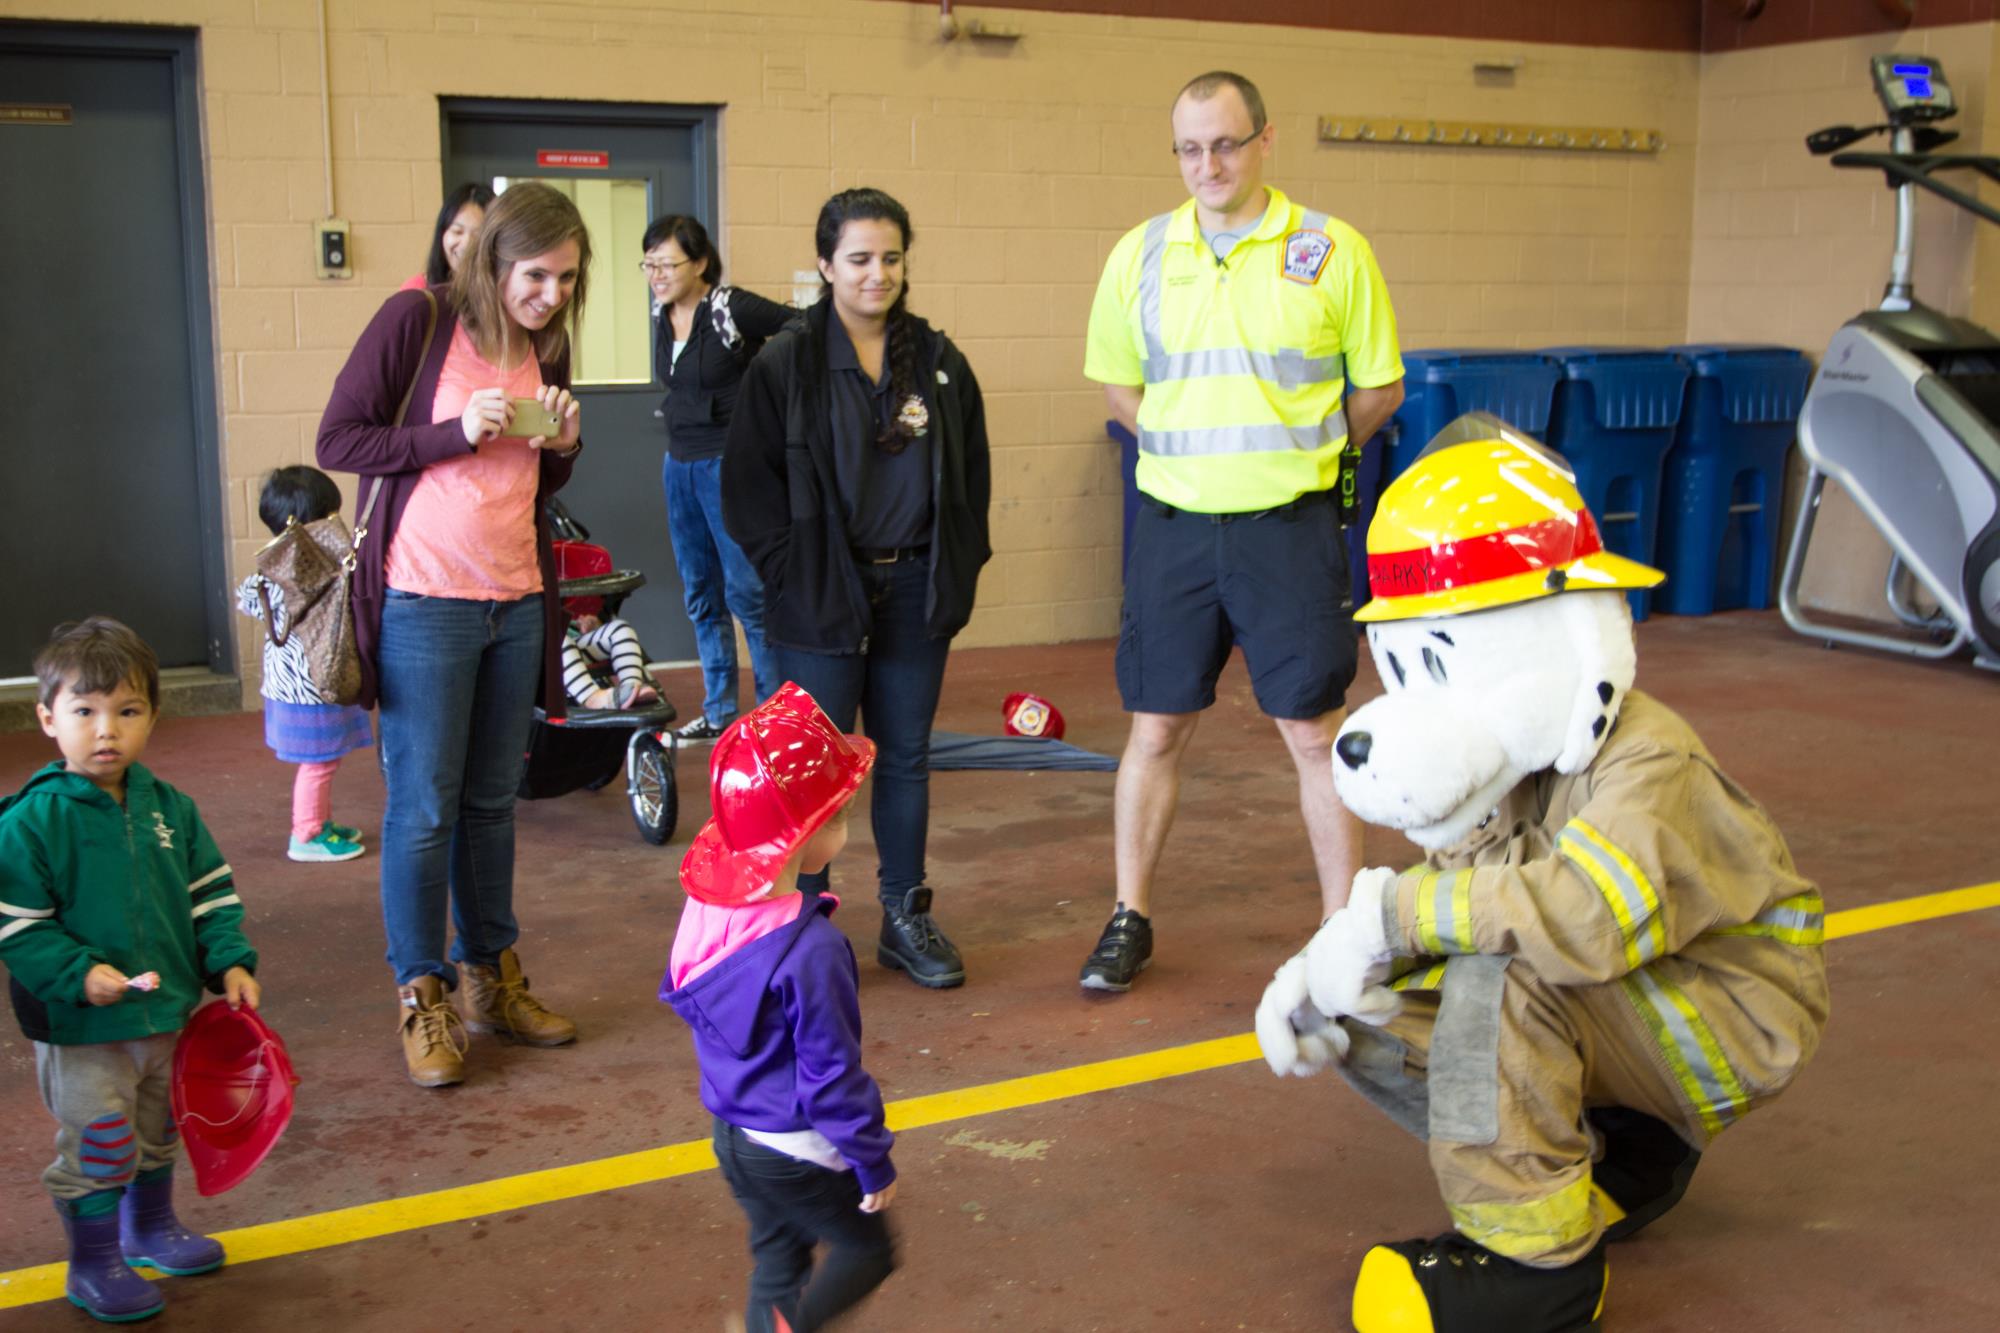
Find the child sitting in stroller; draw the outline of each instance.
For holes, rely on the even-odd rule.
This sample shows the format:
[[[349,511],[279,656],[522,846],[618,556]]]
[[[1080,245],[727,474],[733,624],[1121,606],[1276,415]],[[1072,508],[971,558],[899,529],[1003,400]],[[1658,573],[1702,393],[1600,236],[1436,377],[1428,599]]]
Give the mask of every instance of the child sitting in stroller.
[[[562,650],[564,684],[568,700],[586,709],[629,709],[657,702],[660,696],[645,668],[645,656],[634,629],[623,619],[584,613],[571,617]]]

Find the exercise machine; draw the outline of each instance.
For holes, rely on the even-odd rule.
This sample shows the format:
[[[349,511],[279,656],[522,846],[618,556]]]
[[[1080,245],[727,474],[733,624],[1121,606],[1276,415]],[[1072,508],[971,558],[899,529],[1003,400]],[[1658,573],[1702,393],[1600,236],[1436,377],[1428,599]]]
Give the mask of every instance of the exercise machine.
[[[1973,323],[1940,313],[1917,300],[1912,284],[1917,190],[1929,191],[1989,222],[2000,223],[2000,212],[1946,178],[1970,173],[2000,184],[2000,157],[1937,152],[1958,135],[1937,126],[1958,111],[1940,62],[1928,56],[1879,55],[1870,63],[1876,91],[1888,117],[1884,125],[1829,127],[1807,137],[1808,148],[1841,168],[1880,170],[1896,195],[1895,249],[1881,305],[1853,318],[1833,335],[1802,407],[1798,441],[1809,471],[1780,589],[1780,606],[1789,625],[1808,637],[1937,659],[1971,648],[1979,665],[2000,671],[2000,338]],[[1878,632],[1812,620],[1798,602],[1798,588],[1827,479],[1837,480],[1885,539],[1893,552],[1884,595],[1903,632]],[[1841,151],[1881,132],[1889,134],[1889,152]]]

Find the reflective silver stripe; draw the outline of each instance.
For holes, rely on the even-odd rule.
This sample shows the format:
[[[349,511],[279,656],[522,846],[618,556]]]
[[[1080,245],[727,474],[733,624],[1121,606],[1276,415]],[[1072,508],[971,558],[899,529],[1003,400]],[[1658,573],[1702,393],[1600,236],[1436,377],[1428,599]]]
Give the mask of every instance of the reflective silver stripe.
[[[0,930],[0,942],[33,926],[45,923],[47,917],[36,917],[16,921]]]
[[[1146,366],[1166,356],[1161,330],[1161,320],[1165,235],[1172,213],[1153,217],[1147,224],[1141,247],[1140,310],[1141,329],[1146,351]],[[1147,383],[1153,382],[1148,372]]]
[[[1651,967],[1628,974],[1625,983],[1628,993],[1643,1005],[1643,1015],[1662,1042],[1662,1051],[1710,1132],[1717,1132],[1740,1114],[1749,1097],[1709,1028],[1677,985],[1655,976]]]
[[[1305,209],[1302,213],[1301,218],[1304,228],[1326,232],[1329,215],[1315,210]]]
[[[195,881],[190,884],[188,891],[192,894],[233,873],[230,865],[226,864]]]
[[[0,913],[19,917],[34,918],[48,918],[54,916],[54,909],[31,909],[0,901]]]
[[[1800,945],[1816,945],[1824,943],[1824,917],[1822,900],[1817,892],[1808,892],[1782,900],[1742,925],[1719,928],[1709,933],[1717,935],[1760,936]]]
[[[1141,451],[1159,456],[1182,457],[1236,454],[1290,450],[1312,451],[1340,442],[1347,434],[1344,411],[1336,411],[1316,426],[1291,427],[1275,424],[1200,428],[1162,431],[1141,429],[1139,442]]]
[[[1665,948],[1664,931],[1657,919],[1660,909],[1658,897],[1633,862],[1616,853],[1615,844],[1581,820],[1572,820],[1558,835],[1558,848],[1585,872],[1611,907],[1624,937],[1628,964],[1635,969],[1657,958]]]
[[[1438,936],[1457,951],[1465,953],[1477,953],[1470,911],[1471,869],[1461,869],[1441,876],[1436,890],[1438,910]]]
[[[1439,873],[1433,881],[1426,875],[1426,883],[1419,888],[1418,921],[1420,928],[1428,927],[1426,947],[1435,946],[1438,951],[1467,954],[1477,952],[1470,915],[1470,869]]]
[[[237,894],[231,893],[202,903],[194,907],[191,913],[191,917],[198,918],[220,907],[235,904],[240,905],[241,901]]]
[[[1150,354],[1142,367],[1147,385],[1190,379],[1236,375],[1250,376],[1288,390],[1337,382],[1344,378],[1344,358],[1339,354],[1322,357],[1308,357],[1298,349],[1283,349],[1275,353],[1254,351],[1236,346],[1183,352]]]

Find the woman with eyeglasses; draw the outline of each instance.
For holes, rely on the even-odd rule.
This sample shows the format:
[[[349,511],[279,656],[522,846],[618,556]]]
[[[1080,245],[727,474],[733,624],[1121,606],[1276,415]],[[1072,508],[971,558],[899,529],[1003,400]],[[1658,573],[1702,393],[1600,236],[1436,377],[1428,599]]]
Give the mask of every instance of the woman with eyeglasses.
[[[781,676],[805,687],[842,732],[853,731],[857,710],[878,751],[871,810],[882,917],[876,961],[928,988],[958,987],[966,977],[960,954],[933,921],[926,869],[929,743],[951,641],[970,619],[980,570],[989,558],[990,461],[980,388],[964,355],[945,335],[908,310],[906,254],[913,235],[905,208],[877,189],[837,193],[823,206],[814,232],[823,296],[764,350],[750,369],[723,461],[723,502],[730,531],[756,564],[769,592],[767,627]],[[825,889],[824,871],[799,879],[802,893]]]
[[[741,623],[750,655],[757,701],[770,697],[780,683],[764,635],[764,589],[752,564],[725,531],[720,501],[720,468],[724,444],[745,371],[754,355],[798,312],[749,291],[722,285],[722,263],[702,223],[685,215],[666,215],[652,222],[643,236],[644,259],[640,262],[657,309],[654,349],[654,374],[669,390],[660,410],[668,433],[663,475],[670,538],[703,671],[704,695],[701,713],[677,731],[683,741],[713,740],[738,713],[738,667],[733,619]]]

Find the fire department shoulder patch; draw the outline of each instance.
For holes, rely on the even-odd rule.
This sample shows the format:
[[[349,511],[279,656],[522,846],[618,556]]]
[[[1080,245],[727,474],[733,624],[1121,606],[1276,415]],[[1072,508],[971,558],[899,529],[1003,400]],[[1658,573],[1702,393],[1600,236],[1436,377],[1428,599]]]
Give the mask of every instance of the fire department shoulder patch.
[[[1307,284],[1316,282],[1334,248],[1334,241],[1326,233],[1316,230],[1299,230],[1285,236],[1281,253],[1282,273],[1285,278]]]

